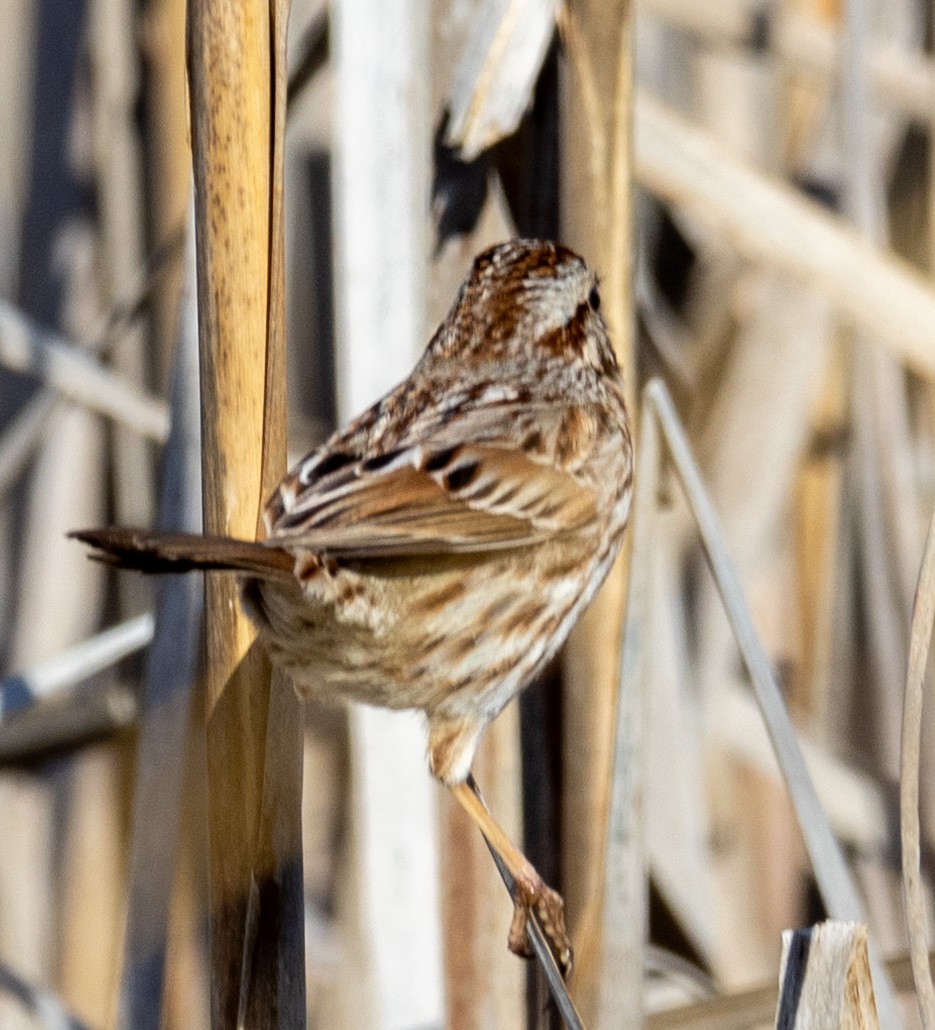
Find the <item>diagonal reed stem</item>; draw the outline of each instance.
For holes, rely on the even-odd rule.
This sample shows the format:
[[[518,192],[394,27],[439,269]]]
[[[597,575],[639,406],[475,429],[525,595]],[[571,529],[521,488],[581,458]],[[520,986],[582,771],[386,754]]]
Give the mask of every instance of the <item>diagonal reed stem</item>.
[[[830,917],[843,921],[867,923],[867,916],[839,846],[833,834],[810,777],[793,726],[767,656],[757,632],[717,517],[669,393],[662,381],[655,378],[644,388],[644,403],[655,411],[669,455],[682,485],[728,618],[753,686],[780,769],[788,787],[822,899]],[[881,1012],[895,1011],[894,992],[874,947],[870,948],[870,963]]]
[[[534,913],[531,912],[528,923],[528,933],[535,957],[543,972],[552,997],[561,1016],[570,1030],[584,1030],[580,1017],[568,992],[566,985],[544,933]],[[500,875],[512,898],[514,891],[513,879],[500,857],[487,841],[488,848]],[[474,778],[470,775],[467,781],[468,785],[486,809],[486,804]]]

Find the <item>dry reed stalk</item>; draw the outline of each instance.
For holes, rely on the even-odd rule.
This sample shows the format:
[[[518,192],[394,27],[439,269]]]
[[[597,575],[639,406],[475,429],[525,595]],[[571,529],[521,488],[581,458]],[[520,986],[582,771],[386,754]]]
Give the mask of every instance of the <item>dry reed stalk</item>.
[[[145,6],[140,27],[140,42],[145,72],[146,131],[150,144],[148,148],[148,200],[152,246],[157,249],[173,238],[186,223],[192,185],[191,151],[189,141],[184,55],[186,0],[154,0]],[[152,337],[158,383],[169,379],[178,336],[179,301],[184,271],[181,263],[161,280],[154,292],[152,311]]]
[[[909,645],[909,657],[904,692],[900,768],[900,834],[903,890],[913,975],[923,1030],[935,1029],[935,987],[928,962],[926,923],[926,902],[921,877],[920,854],[921,850],[919,811],[920,781],[920,753],[925,679],[935,615],[935,514],[928,532],[915,598]]]
[[[655,1012],[647,1019],[647,1030],[747,1030],[754,1026],[768,1025],[775,1017],[779,992],[777,980],[773,979],[737,992]],[[904,993],[913,989],[912,969],[909,954],[899,954],[888,959],[884,966],[897,991]],[[929,954],[930,969],[935,962],[935,951]]]
[[[669,393],[660,380],[653,380],[644,391],[645,403],[653,407],[659,419],[668,452],[680,480],[697,525],[711,570],[714,575],[742,657],[748,672],[792,800],[826,910],[835,918],[864,923],[863,906],[839,846],[832,834],[804,762],[799,744],[765,651],[756,631],[715,511],[703,483]],[[894,1013],[891,987],[871,947],[870,961],[882,1012]],[[887,1026],[898,1026],[894,1016]]]
[[[634,400],[638,373],[633,340],[632,178],[631,103],[633,73],[632,5],[626,0],[610,3],[583,0],[564,9],[562,32],[569,63],[564,101],[562,155],[562,234],[602,276],[602,308],[626,378],[632,417],[636,417]],[[566,685],[564,707],[562,850],[563,888],[579,954],[574,989],[587,1025],[597,1018],[606,924],[601,912],[615,712],[618,704],[619,637],[624,611],[627,558],[619,558],[601,591],[572,634],[565,651]],[[617,976],[629,985],[626,1010],[614,1013],[618,1026],[638,1026],[641,1006],[643,919],[639,911],[614,926],[621,939],[612,945],[612,952],[625,963]],[[633,902],[639,893],[635,880],[644,876],[640,836],[634,833],[627,876]],[[638,805],[634,797],[622,802],[634,817]]]
[[[304,936],[305,910],[301,820],[304,746],[304,708],[290,682],[274,675],[267,722],[260,815],[253,888],[247,915],[253,953],[245,952],[245,972],[241,1000],[246,1025],[290,1027],[306,1023],[306,978]],[[265,404],[261,466],[265,495],[282,473],[286,458],[286,400],[285,217],[284,178],[287,105],[287,33],[291,0],[268,0],[271,105],[269,147],[270,180],[269,223],[269,292],[266,329]]]
[[[251,538],[259,531],[259,507],[285,465],[285,414],[283,352],[283,237],[281,183],[285,98],[285,4],[194,0],[189,9],[189,75],[192,106],[203,428],[204,517],[206,531]],[[253,643],[254,633],[239,609],[232,579],[209,575],[206,586],[207,662],[207,753],[212,914],[212,1012],[214,1025],[292,1025],[304,1016],[304,976],[296,975],[295,962],[301,967],[302,900],[289,889],[297,873],[301,883],[301,853],[294,853],[298,838],[301,754],[295,696],[282,684],[271,694],[269,665]],[[277,821],[270,821],[268,803],[282,789]],[[273,769],[267,760],[277,754],[283,764]],[[284,866],[291,863],[292,878],[281,879]]]
[[[818,1027],[824,1030],[878,1030],[880,1025],[870,973],[866,926],[829,921],[803,931],[784,931],[783,950],[779,979],[782,986],[776,1013],[777,1030]]]
[[[429,5],[421,0],[372,0],[332,7],[331,38],[334,77],[333,163],[338,419],[343,422],[368,405],[407,374],[427,340],[426,301],[429,243],[426,217],[431,147],[428,76]],[[325,1021],[334,1028],[432,1024],[443,1020],[444,1005],[438,882],[437,789],[426,773],[424,724],[415,716],[356,706],[350,711],[350,836],[338,909],[339,930],[354,944],[346,950],[340,970],[340,996]]]

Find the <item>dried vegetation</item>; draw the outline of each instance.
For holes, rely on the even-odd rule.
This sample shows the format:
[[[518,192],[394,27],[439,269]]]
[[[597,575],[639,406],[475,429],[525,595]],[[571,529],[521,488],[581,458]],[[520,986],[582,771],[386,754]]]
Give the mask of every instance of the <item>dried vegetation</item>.
[[[184,0],[3,0],[0,18],[0,826],[0,1027],[256,1027],[551,1027],[564,1019],[591,1028],[755,1027],[762,1024],[935,1027],[926,935],[935,816],[934,705],[924,704],[935,595],[935,251],[935,13],[919,0],[366,0],[294,0],[287,45],[288,0],[190,0],[187,92]],[[578,963],[566,993],[545,955],[526,968],[503,948],[511,907],[482,842],[426,775],[419,721],[376,711],[301,710],[290,691],[271,681],[222,585],[204,597],[196,581],[150,586],[89,564],[65,530],[108,521],[194,528],[254,533],[260,497],[295,456],[406,373],[478,249],[512,234],[562,238],[602,272],[604,308],[628,376],[639,439],[638,485],[628,550],[551,675],[502,716],[486,739],[474,773],[502,822],[567,899]],[[780,936],[828,917],[859,926]],[[811,949],[823,965],[798,982],[790,971]]]

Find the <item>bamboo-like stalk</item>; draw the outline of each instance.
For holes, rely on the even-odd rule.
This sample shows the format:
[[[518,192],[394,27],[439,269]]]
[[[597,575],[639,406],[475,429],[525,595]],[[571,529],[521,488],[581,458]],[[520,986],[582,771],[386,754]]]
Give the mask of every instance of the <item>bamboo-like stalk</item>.
[[[285,453],[281,170],[285,105],[285,4],[223,0],[191,0],[188,43],[194,153],[203,437],[204,518],[206,531],[252,538],[258,530],[260,504],[283,470]],[[212,922],[212,1021],[215,1028],[271,1020],[273,1025],[294,1025],[300,1012],[304,1023],[304,977],[281,961],[277,928],[296,936],[301,954],[301,896],[267,889],[270,882],[282,887],[279,844],[292,845],[297,836],[298,796],[282,795],[278,821],[268,819],[263,803],[296,769],[294,731],[299,723],[287,702],[271,704],[269,665],[253,643],[253,631],[239,609],[233,581],[209,575],[206,588],[207,694],[207,751]],[[278,752],[286,766],[264,778],[269,736],[282,745]],[[301,853],[288,855],[295,875],[301,876]],[[268,975],[257,983],[258,968]]]
[[[624,373],[633,414],[637,373],[633,340],[632,239],[632,4],[627,0],[610,3],[582,0],[567,7],[562,26],[568,60],[563,149],[562,233],[568,243],[581,252],[602,278],[602,307]],[[580,956],[574,988],[586,1025],[594,1019],[601,964],[591,960],[601,953],[603,924],[600,916],[606,826],[610,792],[612,730],[617,700],[619,637],[625,599],[626,557],[620,558],[604,586],[569,639],[565,656],[563,845],[563,889]],[[627,938],[625,969],[618,974],[635,988],[627,993],[627,1010],[614,1013],[618,1026],[636,1026],[640,1021],[643,920],[636,914],[616,929]],[[642,871],[643,857],[636,845],[629,858]]]
[[[282,676],[274,674],[267,722],[259,829],[248,918],[248,937],[253,927],[252,955],[245,951],[244,980],[241,985],[241,1003],[247,1027],[277,1025],[283,1029],[306,1024],[304,925],[305,917],[301,815],[304,748],[304,709],[291,683]],[[266,396],[261,464],[264,497],[282,472],[286,456],[285,224],[284,177],[287,100],[287,34],[290,0],[268,0],[272,99],[270,135],[269,288],[265,377]]]

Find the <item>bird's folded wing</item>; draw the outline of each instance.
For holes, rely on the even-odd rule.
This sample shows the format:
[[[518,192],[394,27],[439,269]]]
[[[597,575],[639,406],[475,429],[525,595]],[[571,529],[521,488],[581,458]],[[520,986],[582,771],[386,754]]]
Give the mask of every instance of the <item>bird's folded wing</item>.
[[[547,538],[585,528],[596,516],[594,494],[573,475],[534,459],[520,448],[493,439],[440,447],[436,436],[431,442],[412,442],[369,459],[323,451],[316,464],[325,474],[316,476],[314,465],[305,472],[306,486],[298,472],[286,481],[270,507],[273,515],[269,542],[330,553],[337,557],[368,557],[470,553],[521,547],[539,543]]]

